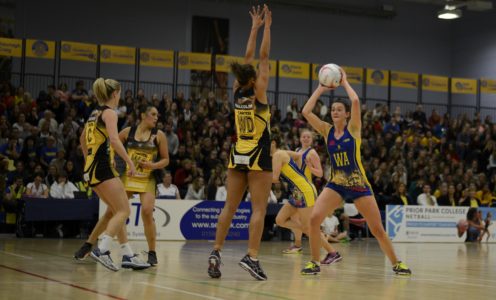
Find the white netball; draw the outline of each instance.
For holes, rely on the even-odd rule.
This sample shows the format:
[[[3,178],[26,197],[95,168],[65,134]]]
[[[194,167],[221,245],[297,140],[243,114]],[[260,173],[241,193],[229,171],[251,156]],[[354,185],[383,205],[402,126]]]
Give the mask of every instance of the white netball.
[[[319,72],[319,76],[318,76],[320,84],[326,87],[333,88],[333,87],[337,87],[340,85],[342,76],[341,74],[340,67],[335,64],[331,63],[323,66],[321,68]]]

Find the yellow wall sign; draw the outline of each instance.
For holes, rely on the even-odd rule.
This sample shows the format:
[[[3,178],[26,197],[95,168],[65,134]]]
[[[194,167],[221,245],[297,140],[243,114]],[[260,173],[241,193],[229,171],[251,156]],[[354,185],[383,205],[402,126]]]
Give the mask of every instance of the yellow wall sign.
[[[6,56],[21,57],[22,55],[22,40],[20,39],[0,38],[0,56]]]
[[[173,67],[174,57],[174,51],[140,48],[140,64],[143,66],[162,67],[169,68]]]
[[[216,55],[215,62],[215,70],[218,72],[231,72],[230,66],[232,62],[237,62],[241,64],[243,64],[244,60],[244,57],[231,56],[227,55]]]
[[[179,56],[178,61],[179,69],[199,70],[210,71],[211,69],[211,54],[203,53],[180,52],[179,51]]]
[[[369,69],[367,69],[367,84],[372,85],[386,86],[388,85],[389,75],[387,70]]]
[[[136,58],[136,52],[135,48],[129,47],[121,46],[101,45],[100,52],[100,62],[104,63],[127,64],[134,65]]]
[[[279,60],[279,76],[282,77],[289,78],[308,79],[310,74],[310,65],[307,63],[300,62],[286,61],[281,60],[280,62]]]
[[[418,87],[418,74],[416,73],[410,73],[404,72],[392,71],[391,74],[391,85],[395,87],[408,88],[413,89],[417,89]]]
[[[27,39],[26,42],[26,56],[29,57],[33,58],[54,59],[55,57],[55,42],[51,41],[43,40]]]
[[[422,88],[423,90],[439,92],[448,92],[448,77],[431,75],[422,75]]]
[[[476,94],[477,92],[477,80],[473,79],[459,78],[452,78],[451,83],[451,89],[452,93],[465,94]]]
[[[496,94],[496,80],[485,79],[481,79],[481,93],[483,93]]]
[[[68,60],[72,60],[88,62],[96,62],[97,58],[97,45],[93,44],[81,43],[76,42],[62,41],[61,44],[61,59]]]

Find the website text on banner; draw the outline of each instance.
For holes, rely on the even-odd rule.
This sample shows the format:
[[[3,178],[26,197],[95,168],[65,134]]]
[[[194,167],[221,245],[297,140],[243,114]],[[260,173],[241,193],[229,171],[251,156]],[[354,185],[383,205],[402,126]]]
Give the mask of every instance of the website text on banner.
[[[154,217],[157,231],[157,240],[210,240],[215,238],[215,233],[218,217],[225,203],[221,201],[176,200],[171,200],[157,199],[155,203]],[[249,202],[242,202],[233,218],[227,240],[248,240],[248,227],[251,214],[251,206]],[[138,197],[130,200],[131,210],[131,214],[127,223],[128,238],[134,240],[145,240],[143,223],[141,217],[141,204]],[[107,206],[100,200],[99,213],[100,217],[104,214]]]
[[[470,207],[451,207],[435,206],[431,207],[425,206],[421,206],[387,205],[386,212],[386,227],[388,235],[393,242],[465,242],[467,238],[467,234],[466,230],[461,230],[467,223],[467,213]],[[495,243],[496,239],[496,227],[493,220],[488,228],[490,235],[488,243]],[[482,212],[482,221],[484,221],[489,211],[494,216],[496,212],[496,208],[480,207],[476,210]]]

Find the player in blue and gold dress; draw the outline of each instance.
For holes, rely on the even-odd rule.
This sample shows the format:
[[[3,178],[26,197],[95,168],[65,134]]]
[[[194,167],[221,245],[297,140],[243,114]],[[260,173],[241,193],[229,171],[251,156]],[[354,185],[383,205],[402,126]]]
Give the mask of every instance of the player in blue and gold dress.
[[[310,240],[312,259],[302,270],[302,274],[320,274],[319,258],[320,260],[319,245],[320,225],[326,216],[340,206],[343,201],[354,203],[359,212],[366,220],[370,230],[393,265],[393,270],[396,274],[405,275],[410,275],[411,271],[405,264],[398,260],[391,243],[383,227],[379,210],[371,188],[362,165],[360,149],[361,143],[361,115],[359,98],[347,80],[346,73],[341,68],[342,78],[342,85],[345,89],[351,102],[351,110],[349,102],[342,100],[335,100],[331,107],[332,125],[319,119],[319,117],[312,112],[321,94],[331,89],[322,86],[318,87],[304,106],[302,113],[312,127],[325,138],[331,166],[330,177],[327,185],[317,199],[310,221]]]

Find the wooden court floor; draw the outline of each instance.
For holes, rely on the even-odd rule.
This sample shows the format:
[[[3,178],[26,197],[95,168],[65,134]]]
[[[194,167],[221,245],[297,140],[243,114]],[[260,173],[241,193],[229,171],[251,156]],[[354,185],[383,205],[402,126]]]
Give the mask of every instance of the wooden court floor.
[[[344,259],[337,264],[323,268],[322,274],[318,276],[302,277],[298,272],[309,256],[306,244],[304,254],[282,255],[280,250],[289,245],[285,242],[263,242],[260,260],[270,280],[263,282],[256,281],[236,264],[245,252],[247,242],[228,242],[223,253],[222,279],[209,279],[206,272],[208,255],[212,246],[212,242],[202,241],[176,242],[158,242],[158,252],[159,266],[143,271],[122,270],[114,273],[88,259],[82,263],[72,260],[72,254],[82,244],[79,240],[21,239],[0,237],[0,299],[51,299],[280,299],[451,299],[496,299],[496,244],[395,244],[398,255],[409,264],[415,274],[408,278],[396,276],[392,273],[390,265],[381,252],[375,240],[366,240],[336,245]],[[135,250],[146,250],[146,243],[133,241],[132,245]]]

